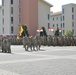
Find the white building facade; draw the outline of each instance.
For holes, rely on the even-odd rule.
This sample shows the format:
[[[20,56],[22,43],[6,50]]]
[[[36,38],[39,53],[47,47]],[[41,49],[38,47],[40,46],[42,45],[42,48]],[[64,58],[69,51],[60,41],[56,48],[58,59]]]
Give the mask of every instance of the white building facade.
[[[48,36],[50,34],[49,30],[50,24],[50,19],[51,21],[50,16],[50,8],[54,5],[52,5],[47,2],[43,0],[38,0],[38,27],[45,27],[45,29],[47,33]]]
[[[18,35],[19,33],[19,20],[18,22],[19,18],[19,0],[2,0],[2,8],[1,21],[1,35]]]
[[[0,35],[19,35],[19,27],[21,24],[20,23],[21,19],[20,12],[21,14],[20,0],[2,0],[2,8],[1,12],[2,10],[1,17],[1,23],[0,28],[1,26],[1,30],[0,33],[1,31]],[[50,7],[52,7],[52,5],[44,0],[38,0],[38,27],[45,27],[47,34],[49,35],[50,20]],[[29,17],[31,15],[30,13]]]
[[[57,12],[56,16],[54,12],[51,16],[52,21],[51,19],[51,25],[52,27],[54,23],[56,27],[56,24],[61,24],[57,27],[62,28],[62,35],[66,35],[66,32],[69,30],[71,30],[73,34],[73,36],[76,36],[76,4],[71,3],[69,4],[63,5],[62,8],[62,13],[59,15]],[[61,18],[59,20],[53,21],[54,20],[52,19],[57,17]],[[55,27],[54,26],[54,28],[55,28]]]

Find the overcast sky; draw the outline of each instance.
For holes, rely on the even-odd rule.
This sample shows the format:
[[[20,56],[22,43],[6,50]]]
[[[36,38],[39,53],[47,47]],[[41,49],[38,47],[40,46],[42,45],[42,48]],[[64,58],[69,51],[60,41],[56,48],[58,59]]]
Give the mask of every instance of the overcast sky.
[[[54,6],[50,9],[54,12],[61,11],[61,9],[62,5],[70,3],[75,3],[76,5],[76,0],[45,0],[48,2],[52,4]],[[0,6],[1,4],[1,0],[0,1]]]
[[[50,9],[54,12],[56,12],[61,11],[62,5],[70,3],[75,3],[76,5],[76,0],[45,0],[47,1],[53,5],[54,6]]]

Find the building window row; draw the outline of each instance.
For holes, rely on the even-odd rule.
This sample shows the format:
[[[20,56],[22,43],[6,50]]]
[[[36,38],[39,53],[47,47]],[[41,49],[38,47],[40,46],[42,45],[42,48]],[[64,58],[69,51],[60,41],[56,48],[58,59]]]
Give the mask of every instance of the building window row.
[[[61,22],[60,26],[61,28],[65,28],[65,23],[62,24]],[[54,27],[55,27],[54,23],[53,26]],[[58,23],[57,26],[58,27],[59,27]]]

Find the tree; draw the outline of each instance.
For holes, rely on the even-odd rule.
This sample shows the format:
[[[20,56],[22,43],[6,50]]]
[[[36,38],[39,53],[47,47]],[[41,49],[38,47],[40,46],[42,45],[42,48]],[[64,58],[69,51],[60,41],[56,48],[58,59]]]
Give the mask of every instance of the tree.
[[[69,30],[66,32],[66,36],[73,36],[73,34],[71,30]]]
[[[42,27],[43,31],[41,33],[40,31],[40,36],[44,36],[42,35],[46,36],[47,36],[47,35],[46,31],[44,27]]]
[[[57,30],[55,32],[55,36],[59,36],[59,28],[57,28]]]

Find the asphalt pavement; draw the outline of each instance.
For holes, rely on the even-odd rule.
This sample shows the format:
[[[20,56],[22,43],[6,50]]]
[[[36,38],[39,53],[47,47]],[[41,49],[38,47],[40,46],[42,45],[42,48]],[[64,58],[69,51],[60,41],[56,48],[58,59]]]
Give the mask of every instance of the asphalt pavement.
[[[22,45],[14,46],[13,44],[11,47],[11,52],[13,53],[1,53],[0,51],[0,75],[76,75],[76,46],[57,47],[57,46],[55,47],[51,46],[47,47],[49,46],[43,46],[42,45],[41,50],[35,51],[31,51],[29,48],[29,51],[25,51],[25,50]]]

